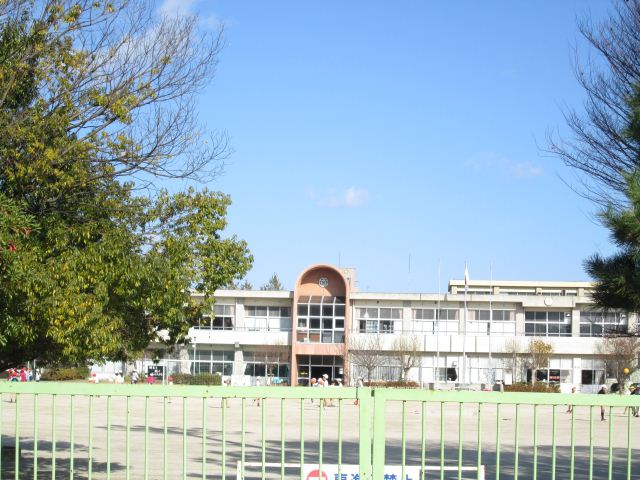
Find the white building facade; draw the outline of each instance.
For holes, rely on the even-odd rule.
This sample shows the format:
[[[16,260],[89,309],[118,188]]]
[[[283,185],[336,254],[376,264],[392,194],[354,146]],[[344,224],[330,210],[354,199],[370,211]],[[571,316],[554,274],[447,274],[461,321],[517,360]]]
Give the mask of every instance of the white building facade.
[[[532,371],[527,367],[526,352],[530,339],[540,339],[554,346],[548,367],[537,371],[537,380],[560,384],[564,392],[575,386],[588,393],[607,380],[604,361],[598,356],[598,345],[607,333],[637,331],[636,315],[596,309],[590,298],[591,282],[467,281],[451,280],[446,293],[366,293],[355,290],[355,270],[315,264],[300,275],[293,291],[265,291],[221,290],[216,292],[214,310],[190,331],[191,342],[169,358],[158,360],[168,371],[220,373],[239,385],[252,385],[259,379],[265,383],[299,385],[326,374],[332,379],[342,378],[345,384],[353,383],[358,376],[368,377],[366,369],[350,359],[353,348],[363,344],[362,337],[375,337],[382,347],[375,354],[382,357],[371,373],[372,380],[397,380],[402,370],[397,350],[398,338],[410,339],[418,348],[418,361],[408,370],[407,378],[427,387],[452,388],[469,385],[489,386],[500,380],[506,383],[531,380]]]

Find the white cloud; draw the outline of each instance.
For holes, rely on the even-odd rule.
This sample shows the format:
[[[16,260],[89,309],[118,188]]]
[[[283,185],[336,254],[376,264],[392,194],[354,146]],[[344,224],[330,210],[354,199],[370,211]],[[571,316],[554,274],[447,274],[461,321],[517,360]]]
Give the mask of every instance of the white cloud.
[[[354,187],[352,186],[340,192],[335,192],[335,190],[331,190],[328,195],[321,199],[318,203],[322,206],[332,208],[356,208],[362,206],[367,203],[370,197],[368,190],[366,188]]]
[[[344,193],[344,200],[345,206],[350,207],[357,207],[362,205],[366,203],[369,199],[369,193],[367,189],[361,188],[351,187],[346,189]]]
[[[511,166],[512,172],[518,177],[530,177],[539,176],[544,173],[542,167],[541,167],[530,162],[521,162],[523,163],[518,163]]]
[[[534,177],[540,176],[544,174],[543,168],[539,165],[528,161],[522,162],[516,162],[504,156],[491,152],[477,155],[465,161],[465,165],[476,170],[489,170],[491,169],[507,171],[512,175],[519,178]]]
[[[158,9],[163,16],[173,18],[193,14],[193,7],[198,0],[165,0]]]
[[[193,16],[197,15],[197,20],[200,27],[206,30],[219,30],[223,25],[222,21],[213,14],[203,15],[196,9],[196,6],[202,2],[202,0],[164,0],[158,9],[159,12],[162,17],[171,19],[189,16]]]

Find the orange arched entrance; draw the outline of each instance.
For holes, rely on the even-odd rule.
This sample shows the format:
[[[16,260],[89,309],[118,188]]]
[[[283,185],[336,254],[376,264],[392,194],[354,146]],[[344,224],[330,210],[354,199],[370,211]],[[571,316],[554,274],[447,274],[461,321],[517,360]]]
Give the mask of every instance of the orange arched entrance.
[[[313,377],[317,378],[326,373],[331,380],[340,378],[347,382],[347,371],[345,358],[350,322],[349,300],[350,292],[349,285],[342,273],[335,267],[328,265],[314,265],[303,272],[297,281],[294,292],[292,332],[291,379],[293,385],[306,384]]]

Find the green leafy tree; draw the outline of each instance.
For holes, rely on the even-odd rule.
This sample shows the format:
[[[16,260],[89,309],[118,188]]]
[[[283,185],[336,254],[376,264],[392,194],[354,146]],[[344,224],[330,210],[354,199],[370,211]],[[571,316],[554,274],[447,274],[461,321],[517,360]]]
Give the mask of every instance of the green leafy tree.
[[[221,37],[198,31],[195,17],[168,19],[156,16],[145,2],[109,1],[6,0],[0,3],[0,337],[0,369],[36,358],[44,362],[76,363],[136,357],[152,340],[173,344],[185,340],[188,329],[211,303],[214,290],[245,275],[253,261],[245,242],[224,234],[229,196],[192,187],[173,195],[153,185],[158,178],[204,180],[215,174],[225,153],[224,141],[214,135],[205,137],[196,123],[194,96],[214,71]],[[204,292],[204,301],[196,304],[190,294],[193,288]]]
[[[261,286],[259,290],[266,291],[277,291],[284,290],[284,286],[281,283],[276,273],[274,273],[270,278],[267,283]]]
[[[607,258],[599,254],[595,254],[585,261],[585,267],[590,276],[596,281],[592,295],[595,303],[605,308],[613,308],[631,312],[639,311],[640,307],[640,248],[640,172],[626,175],[627,183],[626,197],[630,206],[626,209],[617,209],[611,206],[600,214],[603,223],[610,230],[612,239],[618,248],[617,252]]]
[[[248,291],[253,290],[253,285],[247,280],[245,280],[241,282],[239,281],[233,281],[223,287],[223,288],[227,289],[236,290],[243,290]]]
[[[640,305],[640,239],[640,170],[636,169],[622,174],[625,184],[623,206],[612,202],[600,214],[601,221],[610,231],[611,238],[619,250],[608,258],[595,254],[585,261],[585,269],[596,281],[593,296],[595,303],[603,307],[619,309],[629,312],[639,311]],[[628,109],[628,116],[623,135],[630,144],[640,145],[640,89],[636,86],[634,94],[627,99]],[[640,160],[640,151],[637,156]]]

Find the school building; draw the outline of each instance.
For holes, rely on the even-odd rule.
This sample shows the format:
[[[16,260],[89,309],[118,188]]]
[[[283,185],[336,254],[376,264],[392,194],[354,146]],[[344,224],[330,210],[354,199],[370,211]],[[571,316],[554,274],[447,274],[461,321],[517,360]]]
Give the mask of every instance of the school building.
[[[583,391],[591,391],[606,381],[605,364],[597,355],[598,343],[609,332],[637,331],[636,315],[596,309],[589,296],[592,284],[588,282],[450,280],[446,293],[379,293],[359,292],[355,286],[355,269],[315,264],[301,273],[293,291],[265,291],[221,290],[216,292],[214,309],[190,332],[191,343],[170,356],[155,362],[170,371],[220,373],[231,378],[233,384],[252,385],[259,379],[265,383],[299,385],[326,374],[332,379],[343,378],[345,384],[353,384],[358,376],[368,377],[367,362],[372,380],[397,380],[403,371],[402,364],[416,351],[417,360],[407,371],[406,378],[427,387],[444,388],[491,385],[498,379],[507,383],[530,380],[532,373],[525,358],[529,339],[538,338],[553,345],[554,352],[547,368],[537,371],[537,381],[559,382],[564,392],[575,385]],[[142,368],[146,368],[151,360],[144,360]]]

